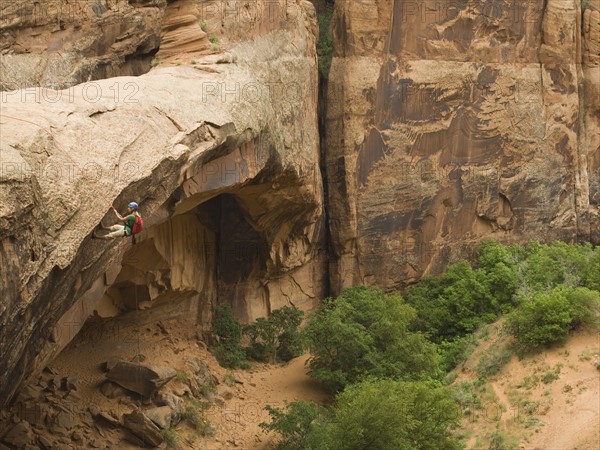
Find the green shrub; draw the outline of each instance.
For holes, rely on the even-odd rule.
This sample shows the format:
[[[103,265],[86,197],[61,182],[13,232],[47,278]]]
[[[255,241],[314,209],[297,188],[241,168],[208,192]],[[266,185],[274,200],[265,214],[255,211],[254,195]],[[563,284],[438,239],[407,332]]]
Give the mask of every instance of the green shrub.
[[[388,449],[423,450],[444,449],[450,450],[463,448],[452,435],[451,430],[458,425],[460,414],[458,407],[451,397],[450,391],[435,384],[420,382],[408,382],[370,379],[349,387],[337,396],[335,404],[331,411],[320,412],[316,405],[299,402],[289,404],[286,412],[268,407],[273,423],[261,425],[264,429],[278,431],[283,436],[278,450],[384,450]]]
[[[226,306],[220,306],[216,308],[212,323],[212,334],[214,341],[210,348],[211,352],[218,361],[221,366],[231,368],[245,368],[249,367],[245,357],[245,354],[241,346],[242,327],[235,318],[230,307]]]
[[[549,293],[536,294],[532,298],[524,300],[522,304],[508,316],[506,326],[508,330],[515,338],[517,347],[520,351],[529,352],[534,351],[542,347],[557,343],[564,342],[567,338],[570,331],[583,325],[597,326],[598,321],[596,316],[600,302],[600,293],[584,288],[573,288],[565,286],[557,286]]]
[[[570,307],[563,306],[564,317],[554,308],[555,317],[541,320],[545,324],[547,337],[541,337],[543,327],[537,327],[535,331],[528,329],[528,324],[538,304],[538,316],[543,308],[538,303],[554,303],[557,308],[556,293],[551,295],[552,299],[536,298],[541,294],[549,294],[555,287],[599,289],[600,285],[600,248],[593,248],[590,244],[576,245],[559,242],[549,245],[533,242],[525,248],[519,245],[506,246],[497,242],[487,241],[480,244],[474,269],[464,261],[449,266],[444,274],[436,278],[426,277],[410,289],[406,301],[417,310],[416,329],[425,332],[433,342],[440,344],[443,370],[450,370],[461,361],[464,353],[468,348],[461,339],[474,332],[476,328],[514,310],[524,302],[528,319],[514,318],[510,325],[515,333],[523,335],[524,340],[531,340],[528,344],[521,340],[525,347],[536,347],[565,339],[569,329],[593,323],[595,306],[590,291],[579,291],[571,294]],[[537,334],[540,342],[535,343],[532,334]]]
[[[489,450],[516,450],[519,448],[518,443],[518,439],[498,430],[491,435]]]
[[[542,244],[535,242],[527,246],[527,259],[519,266],[522,274],[522,285],[525,295],[532,292],[548,292],[558,285],[566,285],[572,287],[587,287],[591,289],[598,289],[600,258],[598,249],[594,250],[590,244],[578,245],[556,242],[551,245]]]
[[[218,44],[219,40],[218,36],[214,35],[215,34],[210,34],[208,37],[209,41],[213,44]]]
[[[360,286],[346,290],[336,299],[327,299],[310,318],[304,331],[306,344],[312,355],[309,363],[310,375],[322,381],[330,390],[337,391],[343,389],[345,385],[359,381],[368,376],[387,377],[408,380],[421,379],[439,375],[438,370],[438,358],[435,345],[428,341],[422,333],[410,331],[410,327],[417,316],[415,310],[404,302],[398,294],[388,295],[377,289]]]
[[[428,333],[434,342],[449,341],[475,331],[477,327],[484,323],[493,322],[497,317],[501,310],[497,300],[490,292],[490,282],[484,270],[473,270],[467,262],[463,261],[448,267],[447,271],[439,278],[425,278],[410,290],[407,301],[411,305],[415,307],[418,312],[417,328]],[[504,296],[510,297],[509,293]]]
[[[512,353],[510,349],[506,346],[492,345],[481,356],[477,365],[477,371],[481,377],[488,377],[497,374],[510,360]]]
[[[542,375],[541,380],[544,384],[548,384],[551,383],[559,378],[562,366],[562,364],[558,363],[555,367],[554,369],[550,370],[544,374]]]
[[[202,21],[200,24],[200,27],[203,32],[207,32],[208,28],[208,23],[206,21]]]
[[[482,409],[482,404],[481,399],[477,393],[477,389],[473,382],[467,381],[461,381],[451,387],[452,397],[462,409],[465,414],[467,410],[476,409]]]
[[[302,354],[302,344],[301,335],[298,329],[303,317],[303,312],[295,307],[286,307],[272,311],[267,319],[263,318],[259,318],[253,323],[246,326],[243,331],[250,339],[250,347],[245,350],[248,356],[260,361],[267,361],[271,362],[280,361],[288,361]]]
[[[162,431],[162,435],[167,449],[180,449],[179,441],[181,440],[181,436],[174,430],[169,428],[167,428]]]
[[[319,416],[319,407],[314,403],[302,401],[287,403],[285,412],[269,405],[265,408],[268,412],[271,419],[271,423],[261,423],[260,427],[267,431],[274,431],[280,434],[282,438],[277,448],[280,450],[304,450],[308,448],[308,443],[311,433],[314,433],[315,423]]]
[[[473,352],[477,344],[477,340],[474,334],[471,334],[464,337],[459,337],[449,341],[445,341],[445,340],[438,344],[438,350],[440,357],[440,367],[443,371],[448,372],[467,360]]]
[[[445,449],[449,450],[462,448],[451,435],[451,429],[457,426],[460,416],[460,412],[448,389],[422,382],[402,382],[390,380],[370,380],[350,386],[336,398],[335,419],[329,434],[333,444],[331,448],[348,449]]]

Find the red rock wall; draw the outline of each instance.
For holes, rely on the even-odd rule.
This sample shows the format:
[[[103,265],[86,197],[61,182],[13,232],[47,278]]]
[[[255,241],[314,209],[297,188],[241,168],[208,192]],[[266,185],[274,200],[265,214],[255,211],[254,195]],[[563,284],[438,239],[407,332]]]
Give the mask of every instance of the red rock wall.
[[[598,185],[598,138],[597,11],[585,11],[583,33],[579,1],[559,0],[522,2],[494,1],[363,1],[336,1],[334,33],[335,53],[329,78],[326,148],[327,175],[334,256],[330,267],[334,292],[353,283],[368,283],[390,288],[416,280],[424,274],[439,272],[447,263],[469,256],[482,238],[510,241],[599,239],[597,210],[600,200]]]

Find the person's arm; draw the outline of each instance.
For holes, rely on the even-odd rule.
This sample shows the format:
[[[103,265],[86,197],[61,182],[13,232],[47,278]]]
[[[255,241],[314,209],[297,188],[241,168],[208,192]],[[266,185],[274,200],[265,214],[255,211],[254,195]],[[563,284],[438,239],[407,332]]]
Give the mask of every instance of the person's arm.
[[[120,215],[114,207],[114,206],[111,205],[111,207],[116,216],[118,220],[118,221],[125,222],[127,219],[127,217],[124,217]]]

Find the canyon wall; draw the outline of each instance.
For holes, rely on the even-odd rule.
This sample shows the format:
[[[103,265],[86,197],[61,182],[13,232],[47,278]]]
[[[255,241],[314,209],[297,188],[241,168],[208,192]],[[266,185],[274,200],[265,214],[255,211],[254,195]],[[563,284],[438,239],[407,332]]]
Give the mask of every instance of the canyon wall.
[[[333,19],[334,53],[321,110],[326,111],[319,143],[318,126],[317,24],[313,5],[303,0],[228,2],[209,0],[79,2],[48,0],[0,3],[0,88],[1,92],[0,131],[0,357],[0,405],[9,400],[21,382],[67,345],[86,320],[163,307],[169,317],[195,315],[201,334],[207,330],[215,304],[229,304],[244,323],[287,304],[310,310],[324,297],[359,282],[395,289],[442,270],[451,261],[471,256],[481,239],[525,242],[531,240],[600,241],[600,0],[535,0],[528,2],[459,0],[337,0]],[[112,223],[111,203],[122,210],[131,199],[139,202],[147,226],[133,247],[129,238],[110,242],[90,239],[98,222]],[[319,11],[326,11],[327,2],[318,1]],[[328,197],[324,212],[323,180]]]
[[[359,282],[393,289],[416,280],[424,274],[438,273],[447,263],[471,256],[479,240],[487,238],[506,241],[600,240],[598,214],[600,202],[599,89],[598,47],[599,2],[586,2],[585,12],[577,0],[491,1],[338,0],[334,5],[334,54],[329,79],[327,101],[326,168],[332,243],[331,284],[333,293]]]
[[[181,314],[198,314],[199,333],[205,331],[215,304],[230,304],[240,319],[247,322],[287,304],[310,310],[323,295],[326,273],[317,120],[316,22],[313,5],[301,1],[254,2],[249,10],[255,20],[235,24],[235,17],[214,17],[234,30],[231,36],[220,35],[218,46],[207,37],[202,17],[195,16],[195,31],[190,33],[190,15],[197,14],[198,2],[171,2],[162,13],[167,19],[154,27],[144,24],[144,31],[169,41],[169,51],[195,57],[183,64],[168,57],[148,73],[137,77],[124,76],[72,85],[74,78],[48,75],[68,87],[62,90],[41,87],[2,92],[1,128],[0,291],[0,405],[8,401],[24,378],[44,367],[48,360],[67,344],[90,316],[100,318],[167,304],[181,304]],[[101,220],[107,225],[116,221],[109,207],[112,203],[122,212],[130,200],[139,201],[146,226],[133,247],[130,239],[95,240],[90,236]],[[9,73],[3,81],[18,82],[18,74]],[[29,57],[47,58],[46,48]],[[84,13],[79,19],[83,28],[88,18]],[[58,37],[50,30],[45,42]]]

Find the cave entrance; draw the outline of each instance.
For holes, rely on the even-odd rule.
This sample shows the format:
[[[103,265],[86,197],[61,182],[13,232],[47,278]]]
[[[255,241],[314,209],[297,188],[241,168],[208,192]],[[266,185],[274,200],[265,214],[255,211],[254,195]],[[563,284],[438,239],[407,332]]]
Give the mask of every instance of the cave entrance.
[[[214,232],[216,257],[215,259],[216,303],[230,305],[239,319],[244,323],[253,319],[258,315],[269,311],[267,291],[264,287],[266,281],[268,249],[266,238],[253,227],[251,220],[240,199],[232,194],[222,194],[196,207],[195,212],[201,222]]]

